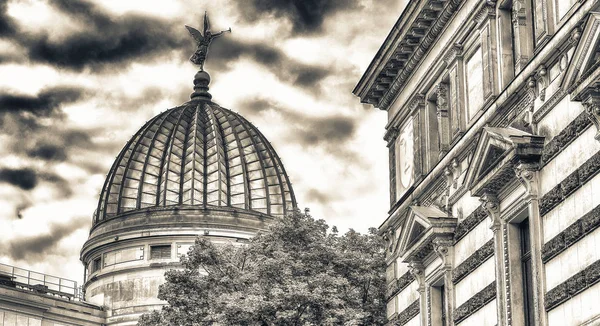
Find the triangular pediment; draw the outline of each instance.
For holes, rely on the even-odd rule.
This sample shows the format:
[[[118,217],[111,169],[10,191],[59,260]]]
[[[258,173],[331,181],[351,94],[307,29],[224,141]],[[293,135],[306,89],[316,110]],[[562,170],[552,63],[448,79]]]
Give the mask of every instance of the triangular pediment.
[[[570,91],[573,99],[576,99],[583,89],[589,84],[600,77],[600,13],[591,12],[586,23],[566,72],[562,87],[566,90]]]
[[[401,236],[400,240],[399,249],[401,253],[405,252],[422,241],[423,239],[427,237],[432,233],[432,229],[437,225],[439,225],[441,220],[447,222],[454,218],[449,217],[448,214],[435,207],[415,206],[410,206],[408,209],[408,213],[404,231]]]
[[[472,159],[469,166],[466,179],[468,187],[476,197],[486,187],[489,182],[497,181],[496,179],[501,176],[505,181],[507,176],[502,174],[510,173],[506,168],[510,169],[512,164],[518,159],[533,161],[539,160],[544,142],[544,137],[540,136],[536,136],[521,130],[513,128],[502,128],[484,127]],[[494,187],[501,187],[503,184],[495,184]]]

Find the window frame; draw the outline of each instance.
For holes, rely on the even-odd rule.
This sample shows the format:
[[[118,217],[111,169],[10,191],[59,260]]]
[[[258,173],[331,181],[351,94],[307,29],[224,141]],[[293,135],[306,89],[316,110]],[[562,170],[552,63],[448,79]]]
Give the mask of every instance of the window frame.
[[[150,254],[149,255],[149,259],[152,260],[160,260],[171,259],[172,257],[172,248],[173,248],[172,244],[169,244],[164,243],[160,244],[150,244],[149,247]],[[162,254],[158,257],[154,257],[154,255],[155,249],[164,248],[162,249],[166,248],[167,247],[169,248],[168,253],[169,253],[168,257],[163,257]]]

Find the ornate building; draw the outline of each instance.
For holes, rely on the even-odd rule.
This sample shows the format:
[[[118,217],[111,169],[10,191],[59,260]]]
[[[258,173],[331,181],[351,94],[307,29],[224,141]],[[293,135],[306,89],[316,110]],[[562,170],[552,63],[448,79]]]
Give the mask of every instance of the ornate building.
[[[600,240],[600,63],[600,2],[596,0],[420,0],[409,2],[354,91],[361,100],[389,113],[384,139],[389,147],[390,203],[389,216],[380,227],[380,232],[388,241],[387,268],[387,314],[390,325],[600,325],[600,252],[597,248]]]
[[[89,238],[80,252],[85,271],[82,298],[77,298],[77,288],[74,282],[6,266],[0,266],[0,326],[29,325],[51,326],[66,325],[135,325],[141,314],[160,308],[165,303],[157,299],[159,285],[164,282],[164,273],[169,269],[180,267],[179,256],[186,254],[198,234],[217,242],[246,242],[260,230],[265,230],[274,219],[282,217],[297,207],[291,184],[280,159],[271,145],[258,129],[240,115],[213,103],[207,89],[211,78],[202,70],[196,74],[190,101],[162,113],[149,120],[127,143],[117,157],[106,178],[94,216]],[[192,59],[195,64],[203,65],[208,48],[206,44],[199,42],[199,49]],[[197,41],[203,34],[188,27]],[[204,36],[209,27],[205,19]]]

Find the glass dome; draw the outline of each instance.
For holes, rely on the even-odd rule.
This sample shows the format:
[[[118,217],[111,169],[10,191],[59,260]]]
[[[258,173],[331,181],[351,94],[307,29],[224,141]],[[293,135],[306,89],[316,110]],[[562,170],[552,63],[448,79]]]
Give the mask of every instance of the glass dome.
[[[255,126],[238,114],[221,107],[207,99],[191,101],[162,113],[147,122],[131,139],[121,151],[109,172],[102,190],[93,223],[95,225],[130,211],[157,207],[198,206],[210,208],[227,207],[257,212],[273,216],[283,216],[296,207],[296,202],[291,185],[282,163],[271,145]]]

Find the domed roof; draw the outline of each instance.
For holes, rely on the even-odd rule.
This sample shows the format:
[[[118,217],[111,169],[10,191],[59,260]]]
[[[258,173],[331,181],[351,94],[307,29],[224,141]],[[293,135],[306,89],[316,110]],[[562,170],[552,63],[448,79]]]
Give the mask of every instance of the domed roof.
[[[163,112],[146,123],[131,139],[121,151],[109,172],[101,193],[93,224],[97,224],[126,212],[155,207],[199,206],[208,208],[229,207],[262,213],[273,216],[283,216],[297,206],[290,182],[281,161],[271,145],[257,128],[240,115],[211,102],[206,87],[192,94],[192,101]]]

